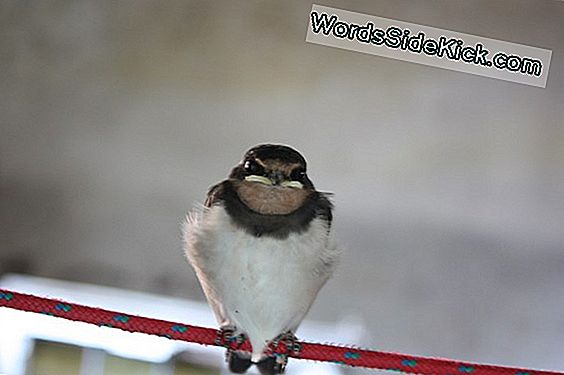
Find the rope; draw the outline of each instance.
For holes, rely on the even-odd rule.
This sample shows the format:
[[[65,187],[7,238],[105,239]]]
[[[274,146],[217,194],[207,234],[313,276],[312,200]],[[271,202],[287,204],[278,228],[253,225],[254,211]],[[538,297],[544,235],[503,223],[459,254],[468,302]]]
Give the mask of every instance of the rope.
[[[294,346],[290,351],[283,344],[274,349],[274,353],[286,353],[293,358],[328,362],[351,366],[394,371],[411,374],[432,375],[454,375],[458,374],[487,375],[564,375],[564,372],[543,371],[473,363],[453,360],[417,356],[395,353],[366,350],[357,348],[304,342],[297,342],[298,351]],[[218,337],[218,330],[138,316],[46,298],[0,289],[0,306],[24,311],[45,314],[51,316],[134,332],[138,332],[165,337],[170,339],[215,346],[226,346]],[[251,351],[251,346],[247,341],[236,347],[244,351]]]

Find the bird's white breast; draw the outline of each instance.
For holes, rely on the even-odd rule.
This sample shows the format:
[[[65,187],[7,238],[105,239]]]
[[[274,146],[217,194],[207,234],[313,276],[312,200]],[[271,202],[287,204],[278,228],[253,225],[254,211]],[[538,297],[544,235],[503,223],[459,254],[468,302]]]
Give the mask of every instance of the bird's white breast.
[[[313,220],[307,230],[301,233],[292,233],[285,239],[278,239],[266,236],[256,237],[235,226],[222,206],[217,205],[189,218],[185,226],[186,254],[197,274],[207,298],[215,313],[220,325],[235,325],[238,331],[247,334],[253,346],[253,359],[258,360],[266,344],[280,334],[289,330],[295,331],[312,304],[318,292],[333,271],[338,255],[336,247],[329,236],[326,222],[318,218]]]

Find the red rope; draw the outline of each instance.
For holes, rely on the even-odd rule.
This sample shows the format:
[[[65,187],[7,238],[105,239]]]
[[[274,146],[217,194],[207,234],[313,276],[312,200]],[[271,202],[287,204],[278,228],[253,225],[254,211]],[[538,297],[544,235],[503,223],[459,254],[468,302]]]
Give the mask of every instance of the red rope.
[[[25,311],[45,314],[61,318],[120,329],[131,332],[138,332],[166,337],[172,339],[207,345],[223,346],[217,341],[218,333],[215,329],[201,327],[121,313],[87,306],[0,289],[0,306]],[[331,362],[345,365],[378,369],[398,371],[405,373],[428,375],[450,375],[461,374],[484,375],[564,375],[564,372],[545,371],[480,364],[444,359],[415,356],[403,354],[374,351],[348,347],[302,342],[298,342],[301,349],[297,352],[288,353],[292,357],[302,359]],[[251,347],[248,342],[243,342],[241,350],[250,351]],[[278,352],[286,350],[283,344],[275,349]]]

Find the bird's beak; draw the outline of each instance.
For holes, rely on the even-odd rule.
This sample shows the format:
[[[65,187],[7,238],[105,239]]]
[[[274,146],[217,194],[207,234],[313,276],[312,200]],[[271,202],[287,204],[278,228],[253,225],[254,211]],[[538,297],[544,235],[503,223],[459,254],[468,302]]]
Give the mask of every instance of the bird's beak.
[[[270,179],[264,176],[254,175],[250,175],[245,177],[245,181],[263,183],[261,184],[269,185],[273,185],[273,181]]]
[[[273,185],[280,185],[285,179],[285,177],[283,173],[279,171],[273,170],[269,175],[269,177],[272,182]]]
[[[250,175],[245,177],[245,180],[248,181],[261,183],[267,185],[279,185],[283,180],[284,182],[284,177],[282,173],[277,171],[272,171],[268,176]]]
[[[280,176],[273,176],[270,178],[264,176],[254,175],[250,175],[245,177],[245,181],[261,183],[270,186],[275,185],[279,185],[283,187],[295,188],[302,189],[304,185],[298,181],[284,180],[280,181]]]
[[[301,189],[303,188],[303,184],[301,182],[297,181],[285,180],[286,181],[282,181],[280,185],[284,187],[296,188]]]

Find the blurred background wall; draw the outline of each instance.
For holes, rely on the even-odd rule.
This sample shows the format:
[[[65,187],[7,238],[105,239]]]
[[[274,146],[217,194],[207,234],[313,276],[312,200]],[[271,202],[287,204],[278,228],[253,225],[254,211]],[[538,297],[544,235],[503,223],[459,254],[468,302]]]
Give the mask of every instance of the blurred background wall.
[[[346,317],[364,321],[370,330],[366,341],[357,344],[392,351],[564,370],[564,96],[564,2],[547,0],[323,1],[324,5],[553,50],[547,89],[543,89],[306,43],[305,36],[311,2],[224,1],[139,1],[107,2],[89,1],[1,2],[0,7],[0,189],[0,272],[16,272],[204,300],[197,280],[182,255],[179,227],[185,213],[204,198],[208,186],[224,178],[246,149],[260,142],[290,143],[308,157],[311,177],[320,190],[335,192],[335,230],[345,251],[339,271],[322,292],[309,317],[332,322]]]

